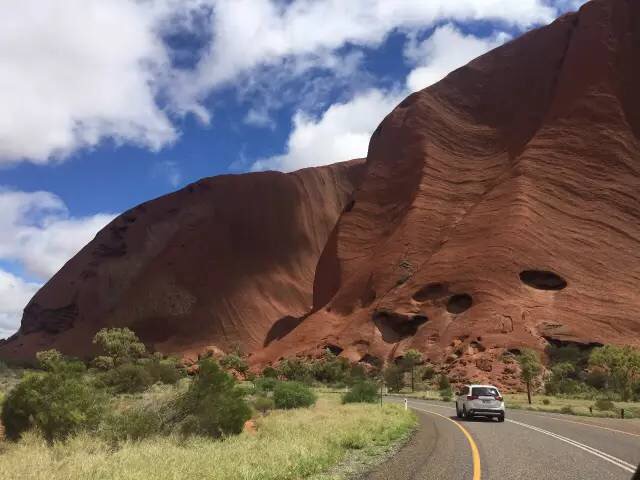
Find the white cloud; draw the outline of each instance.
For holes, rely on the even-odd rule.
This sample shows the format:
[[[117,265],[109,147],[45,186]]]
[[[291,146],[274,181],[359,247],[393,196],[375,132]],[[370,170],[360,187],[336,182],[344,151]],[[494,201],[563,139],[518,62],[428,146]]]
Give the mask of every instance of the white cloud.
[[[213,7],[212,24],[213,40],[193,71],[181,72],[173,86],[173,97],[177,110],[194,112],[206,121],[209,115],[199,102],[215,88],[230,82],[242,74],[267,65],[276,64],[284,58],[298,58],[302,64],[307,64],[310,56],[320,59],[347,44],[362,46],[377,46],[394,30],[420,30],[446,19],[460,21],[486,20],[490,19],[523,28],[552,20],[558,11],[541,0],[522,0],[515,2],[511,0],[393,0],[328,0],[320,1],[296,0],[286,4],[272,0],[210,0]]]
[[[46,163],[55,158],[62,158],[80,148],[94,146],[107,137],[118,143],[129,142],[155,150],[176,139],[176,131],[164,112],[158,107],[155,96],[168,75],[169,59],[167,49],[160,36],[159,29],[172,15],[178,3],[173,1],[141,2],[126,0],[22,0],[18,2],[3,2],[0,8],[1,27],[0,33],[0,164],[26,160],[36,163]]]
[[[315,68],[341,75],[352,67],[341,48],[346,46],[377,47],[392,31],[413,32],[429,28],[438,22],[490,20],[521,28],[553,20],[559,9],[544,0],[348,0],[290,0],[108,0],[27,0],[0,3],[3,27],[0,33],[0,165],[26,160],[40,164],[62,159],[79,149],[93,147],[106,139],[157,150],[174,141],[179,135],[166,111],[178,116],[191,112],[207,122],[211,113],[202,101],[228,84],[268,84],[271,92],[279,92],[272,73],[283,65],[287,77],[297,78]],[[202,48],[187,50],[167,42],[166,33],[198,37]],[[249,110],[246,121],[254,125],[269,125],[266,111]],[[183,55],[194,56],[195,65],[171,63]],[[581,0],[562,0],[556,5],[576,5]],[[356,64],[359,52],[351,53]]]
[[[294,126],[287,143],[286,154],[259,160],[252,165],[252,170],[263,170],[270,169],[290,171],[305,167],[323,165],[365,156],[371,133],[383,117],[390,112],[397,102],[402,98],[398,95],[374,89],[362,93],[348,102],[330,106],[320,118],[312,118],[299,111],[294,118]]]
[[[47,279],[78,251],[93,238],[98,231],[115,217],[111,214],[99,214],[83,217],[71,217],[65,205],[60,198],[48,192],[25,192],[6,190],[0,190],[0,259],[19,263],[31,274],[43,280]]]
[[[10,273],[0,269],[0,338],[6,338],[13,334],[19,327],[22,311],[28,302],[38,289],[40,285],[36,283],[26,282],[20,278]]]
[[[417,66],[407,77],[407,86],[410,91],[418,91],[431,85],[442,79],[452,71],[466,64],[475,58],[501,45],[511,39],[510,35],[503,32],[496,32],[489,37],[478,37],[471,35],[466,35],[450,23],[437,28],[431,36],[421,42],[410,41],[405,50],[405,56]]]
[[[291,171],[305,167],[323,165],[366,156],[370,136],[382,119],[405,97],[413,91],[425,88],[445,77],[451,71],[507,41],[510,37],[503,32],[496,32],[489,37],[482,38],[464,34],[449,23],[436,29],[431,36],[420,42],[410,39],[405,50],[405,57],[416,66],[410,73],[400,91],[386,91],[378,89],[370,89],[355,96],[349,101],[332,105],[320,116],[316,118],[298,110],[294,117],[292,130],[288,139],[285,153],[254,162],[251,170],[264,170],[268,169]]]

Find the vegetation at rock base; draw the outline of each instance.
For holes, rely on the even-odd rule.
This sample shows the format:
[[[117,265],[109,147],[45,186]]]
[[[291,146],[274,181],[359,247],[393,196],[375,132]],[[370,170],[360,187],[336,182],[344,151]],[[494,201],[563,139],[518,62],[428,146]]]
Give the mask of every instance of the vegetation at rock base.
[[[528,349],[524,349],[518,357],[518,362],[520,366],[521,376],[522,381],[525,383],[529,405],[531,403],[531,394],[532,386],[537,377],[542,372],[542,365],[539,356],[535,351]]]
[[[376,383],[369,381],[362,381],[352,385],[349,391],[342,396],[342,403],[374,403],[379,399],[378,386]]]
[[[292,381],[284,381],[278,383],[275,387],[273,393],[273,398],[276,408],[281,409],[291,409],[295,408],[308,407],[316,403],[317,396],[309,387],[301,383]]]

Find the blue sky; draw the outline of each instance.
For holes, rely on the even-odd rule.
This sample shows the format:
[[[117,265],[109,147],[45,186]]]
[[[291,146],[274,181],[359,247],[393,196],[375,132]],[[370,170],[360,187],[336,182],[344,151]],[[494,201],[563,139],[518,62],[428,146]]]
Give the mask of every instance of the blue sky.
[[[580,5],[581,1],[509,0],[187,0],[26,0],[0,5],[0,193],[0,338],[16,331],[24,304],[44,282],[115,215],[140,203],[172,191],[202,177],[264,169],[291,170],[364,156],[369,136],[383,117],[408,93],[429,86],[469,60]]]

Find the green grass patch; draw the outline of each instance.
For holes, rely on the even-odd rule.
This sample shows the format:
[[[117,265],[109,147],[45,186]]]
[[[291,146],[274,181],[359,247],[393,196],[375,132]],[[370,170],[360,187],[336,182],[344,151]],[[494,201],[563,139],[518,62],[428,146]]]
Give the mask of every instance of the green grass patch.
[[[316,478],[342,478],[340,472],[325,473],[352,456],[371,457],[407,436],[416,423],[415,416],[396,405],[341,405],[338,396],[322,395],[313,408],[271,412],[257,420],[257,433],[246,433],[220,440],[197,437],[184,439],[176,436],[150,438],[139,442],[125,441],[117,447],[95,436],[80,434],[51,447],[37,434],[29,432],[18,443],[6,442],[0,445],[0,478],[20,478],[26,480],[78,480],[87,478],[103,480],[123,479],[132,480],[190,478],[242,479],[253,480]]]

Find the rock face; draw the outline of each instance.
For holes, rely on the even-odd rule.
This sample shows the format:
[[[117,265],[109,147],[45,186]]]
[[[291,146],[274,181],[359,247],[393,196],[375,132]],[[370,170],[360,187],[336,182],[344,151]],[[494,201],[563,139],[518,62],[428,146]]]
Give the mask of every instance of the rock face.
[[[628,0],[593,0],[583,8],[480,57],[433,86],[406,98],[380,125],[371,139],[364,178],[350,209],[342,215],[320,259],[316,275],[313,312],[293,332],[255,357],[257,363],[301,352],[311,353],[328,344],[353,360],[376,357],[385,361],[401,356],[407,348],[416,348],[437,364],[444,364],[454,378],[514,384],[516,375],[507,351],[530,347],[542,350],[550,343],[575,342],[583,344],[615,343],[640,345],[640,297],[637,293],[640,269],[640,2]]]
[[[315,268],[321,253],[363,170],[363,161],[353,161],[320,168],[306,169],[290,174],[272,172],[222,176],[202,180],[177,192],[143,204],[123,214],[97,234],[95,239],[65,265],[34,297],[25,308],[20,332],[0,346],[0,358],[32,358],[35,352],[48,348],[57,348],[65,353],[82,356],[92,353],[91,339],[97,330],[106,326],[129,326],[150,346],[164,352],[195,353],[212,344],[227,350],[237,344],[249,352],[261,348],[268,338],[276,338],[295,325],[294,318],[302,315],[311,308]]]
[[[20,333],[0,348],[0,355],[31,355],[43,346],[55,346],[67,352],[83,353],[92,334],[103,325],[129,325],[147,342],[164,351],[192,351],[206,345],[227,346],[236,341],[254,353],[250,360],[257,366],[298,354],[316,355],[327,346],[354,361],[394,360],[413,347],[458,380],[491,381],[508,387],[518,382],[512,354],[525,347],[542,350],[551,343],[574,342],[585,345],[611,343],[640,345],[640,297],[637,293],[640,269],[640,2],[633,0],[594,0],[579,10],[484,55],[432,87],[409,96],[378,127],[371,140],[366,165],[344,164],[286,175],[273,173],[207,179],[175,194],[138,207],[112,223],[39,292],[26,308]]]

